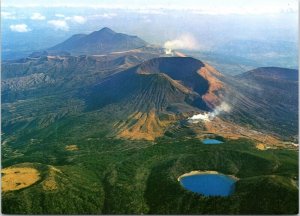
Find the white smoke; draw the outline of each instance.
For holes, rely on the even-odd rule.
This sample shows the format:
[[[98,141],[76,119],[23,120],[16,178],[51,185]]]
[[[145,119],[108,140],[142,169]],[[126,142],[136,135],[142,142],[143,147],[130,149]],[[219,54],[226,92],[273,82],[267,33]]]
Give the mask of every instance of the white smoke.
[[[210,113],[211,117],[213,118],[220,114],[222,112],[230,112],[231,108],[226,102],[222,102],[221,105],[217,106],[214,110],[214,111]]]
[[[206,113],[202,114],[198,114],[191,116],[193,117],[188,118],[188,122],[193,123],[198,123],[200,120],[205,121],[210,121],[209,117],[210,117],[209,113]]]
[[[222,102],[221,105],[217,106],[212,112],[209,112],[202,114],[193,115],[192,117],[188,118],[188,122],[193,123],[197,123],[201,121],[208,121],[212,120],[221,113],[224,112],[230,112],[231,108],[226,102]]]
[[[185,34],[173,40],[166,41],[164,44],[165,52],[165,54],[169,55],[173,55],[172,49],[179,49],[194,50],[199,48],[199,45],[197,41],[192,35],[188,34]]]

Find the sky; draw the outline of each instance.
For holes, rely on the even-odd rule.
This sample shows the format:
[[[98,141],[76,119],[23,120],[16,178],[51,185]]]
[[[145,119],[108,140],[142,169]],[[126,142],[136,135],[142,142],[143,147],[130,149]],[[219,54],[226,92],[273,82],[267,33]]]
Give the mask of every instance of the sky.
[[[78,0],[23,0],[2,0],[2,7],[7,7],[11,6],[18,7],[64,7],[83,7],[121,9],[119,8],[138,9],[152,9],[181,10],[192,10],[201,12],[202,13],[217,14],[227,13],[225,14],[236,13],[261,13],[259,14],[268,13],[295,12],[298,8],[298,0],[225,0],[175,0],[113,0],[115,1],[107,0],[84,0],[86,1]]]
[[[29,51],[50,47],[65,40],[74,34],[83,33],[87,34],[105,27],[111,28],[115,31],[138,36],[152,44],[163,45],[168,41],[173,41],[170,44],[188,48],[195,47],[202,49],[209,49],[213,46],[235,40],[241,40],[289,41],[296,42],[298,38],[298,0],[293,0],[1,0],[1,16],[2,52],[12,52],[12,56],[21,51]]]

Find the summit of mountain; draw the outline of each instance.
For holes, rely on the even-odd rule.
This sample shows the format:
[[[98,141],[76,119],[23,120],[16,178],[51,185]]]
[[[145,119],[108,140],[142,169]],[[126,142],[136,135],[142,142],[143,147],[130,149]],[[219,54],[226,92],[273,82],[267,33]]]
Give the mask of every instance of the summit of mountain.
[[[72,36],[68,39],[59,44],[56,45],[48,49],[50,51],[65,51],[69,52],[73,54],[105,54],[118,51],[123,51],[135,49],[144,47],[148,45],[148,43],[136,36],[129,35],[121,33],[117,33],[109,28],[105,27],[89,34],[77,34]]]
[[[81,94],[89,110],[98,110],[110,106],[124,107],[124,118],[116,124],[120,135],[127,138],[137,139],[144,137],[153,140],[158,136],[162,135],[168,125],[173,122],[185,113],[205,111],[211,111],[217,106],[221,104],[225,91],[225,85],[220,79],[222,75],[209,66],[199,60],[189,57],[159,57],[144,62],[134,67],[109,77],[102,82],[90,88]]]

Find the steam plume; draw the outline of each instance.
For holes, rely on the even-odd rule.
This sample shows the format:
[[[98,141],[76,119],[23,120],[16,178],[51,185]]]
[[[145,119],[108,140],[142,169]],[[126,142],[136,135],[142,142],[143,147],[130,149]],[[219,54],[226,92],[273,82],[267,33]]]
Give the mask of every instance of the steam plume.
[[[175,49],[180,49],[193,50],[199,48],[198,42],[196,40],[192,35],[188,34],[185,34],[173,40],[166,41],[164,44],[165,52],[167,54],[173,54],[172,50]]]
[[[188,118],[188,121],[192,123],[197,123],[202,120],[203,121],[208,121],[212,120],[221,113],[224,112],[230,112],[231,108],[227,103],[223,102],[218,106],[211,112],[206,113],[202,114],[193,115],[192,117]]]

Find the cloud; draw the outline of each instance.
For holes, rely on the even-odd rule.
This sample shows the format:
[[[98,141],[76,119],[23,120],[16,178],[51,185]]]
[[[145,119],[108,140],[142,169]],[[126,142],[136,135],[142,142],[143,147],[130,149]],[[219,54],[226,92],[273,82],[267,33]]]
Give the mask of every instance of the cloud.
[[[1,18],[6,19],[16,19],[16,17],[14,13],[6,12],[2,11],[4,12],[1,12]]]
[[[55,14],[56,17],[63,18],[66,16],[62,14]]]
[[[263,3],[255,6],[226,6],[228,7],[217,6],[213,7],[209,6],[204,6],[200,8],[193,8],[195,9],[190,8],[191,13],[197,14],[210,15],[261,15],[287,13],[297,13],[298,9],[298,8],[297,4],[288,4],[280,6],[276,5],[264,4]]]
[[[11,31],[16,32],[28,32],[32,30],[29,28],[28,27],[26,24],[17,24],[15,25],[10,25],[10,27]]]
[[[85,18],[81,16],[74,16],[72,17],[73,19],[72,20],[77,23],[82,24],[86,22],[86,18]]]
[[[144,17],[143,22],[147,23],[151,23],[153,21],[149,18],[145,18]]]
[[[55,30],[60,30],[67,31],[69,30],[69,26],[70,22],[76,23],[79,24],[83,24],[85,23],[87,19],[85,17],[76,15],[72,16],[66,16],[62,14],[55,14],[55,16],[61,18],[59,19],[53,20],[49,20],[48,23],[49,24],[53,26]]]
[[[141,17],[143,22],[146,23],[151,23],[152,22],[152,18],[151,20],[148,15],[144,15]]]
[[[48,20],[48,24],[52,25],[53,26],[55,30],[60,30],[67,31],[69,30],[69,26],[65,20],[50,20],[49,22]]]
[[[76,23],[80,24],[84,24],[86,22],[86,18],[85,18],[82,16],[74,15],[76,16],[69,17],[65,17],[65,20],[69,20]]]
[[[105,9],[110,9],[133,10],[136,12],[145,13],[157,13],[171,11],[196,11],[197,14],[220,15],[237,14],[241,15],[248,14],[290,13],[294,13],[298,11],[298,0],[269,0],[261,1],[257,0],[253,1],[245,0],[238,1],[234,0],[228,0],[225,4],[222,0],[209,1],[205,0],[181,1],[175,1],[170,4],[169,1],[157,1],[157,3],[149,4],[145,4],[142,0],[141,3],[128,4],[124,3],[117,3],[113,1],[105,3],[99,3],[102,1],[92,0],[88,0],[84,1],[76,0],[71,1],[67,0],[54,0],[50,1],[44,0],[27,0],[26,5],[19,0],[7,0],[0,6],[5,7],[28,8],[35,8],[39,7],[48,8],[82,8]]]
[[[19,0],[3,0],[2,7],[28,8],[75,8],[84,9],[88,8],[97,9],[106,9],[129,10],[138,13],[143,13],[152,14],[168,12],[185,11],[191,12],[195,11],[196,14],[215,15],[227,15],[232,14],[236,15],[255,14],[264,14],[297,13],[298,9],[298,0],[266,0],[262,1],[256,0],[251,1],[247,0],[239,0],[241,1],[231,0],[226,1],[218,0],[211,1],[203,0],[194,0],[182,1],[178,0],[174,1],[170,5],[170,1],[157,1],[159,0],[152,1],[152,4],[145,4],[145,1],[141,1],[131,0],[132,4],[129,4],[125,1],[111,1],[87,0],[83,1],[79,0],[54,0],[50,1],[46,0],[26,0],[26,4]]]
[[[110,19],[118,15],[115,13],[104,13],[102,16],[102,18],[105,18]]]
[[[150,9],[141,9],[136,11],[138,12],[136,13],[145,14],[149,14],[158,15],[162,15],[166,13],[162,10]]]
[[[95,18],[93,19],[98,18],[111,19],[117,16],[119,14],[113,13],[103,13],[105,14],[100,14],[92,15],[91,17],[92,19]]]
[[[185,34],[173,40],[166,41],[164,44],[164,48],[168,49],[166,50],[181,49],[192,50],[200,48],[199,47],[199,45],[197,41],[192,35],[188,34]]]
[[[33,13],[31,17],[30,18],[30,19],[35,20],[44,20],[47,18],[41,14],[36,12],[37,13]]]

